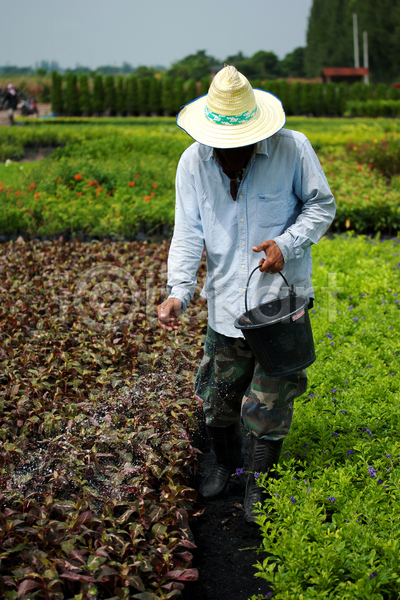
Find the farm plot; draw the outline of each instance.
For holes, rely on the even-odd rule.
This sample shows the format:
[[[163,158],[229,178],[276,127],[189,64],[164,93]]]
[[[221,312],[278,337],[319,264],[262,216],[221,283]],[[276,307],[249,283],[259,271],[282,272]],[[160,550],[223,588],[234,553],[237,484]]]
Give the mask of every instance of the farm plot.
[[[0,245],[0,362],[2,426],[0,430],[2,465],[0,587],[4,598],[166,598],[178,595],[185,581],[198,577],[191,553],[193,543],[186,519],[196,513],[196,491],[190,488],[190,474],[196,467],[196,452],[192,444],[198,408],[193,400],[192,385],[197,361],[201,357],[206,314],[204,302],[197,293],[179,333],[170,336],[158,328],[153,310],[164,292],[168,244],[122,243],[61,244],[35,241],[23,244],[9,243]],[[259,565],[259,574],[272,583],[275,598],[291,598],[293,590],[304,598],[323,597],[381,598],[397,596],[400,590],[396,563],[400,509],[399,497],[399,299],[400,247],[397,240],[388,241],[354,236],[322,240],[313,250],[316,302],[312,319],[318,361],[308,369],[310,389],[297,401],[293,426],[284,446],[279,479],[270,486],[271,498],[259,520],[265,547],[274,558]],[[99,283],[108,283],[100,295]],[[199,280],[205,276],[202,262]]]
[[[118,238],[134,239],[139,230],[149,235],[166,227],[172,228],[174,216],[174,176],[179,156],[193,141],[175,126],[171,119],[126,119],[123,124],[95,119],[71,124],[33,124],[18,128],[0,128],[0,159],[7,161],[0,165],[0,234],[18,234],[48,236],[82,233],[100,238],[112,235]],[[337,201],[337,214],[332,227],[334,231],[382,232],[393,236],[400,228],[400,211],[399,206],[400,180],[396,165],[400,163],[400,153],[397,140],[399,124],[396,120],[366,120],[288,118],[287,127],[303,131],[315,147]],[[16,163],[30,147],[55,147],[52,155],[37,163]],[[391,144],[393,159],[390,165],[383,165],[377,152],[385,144]]]

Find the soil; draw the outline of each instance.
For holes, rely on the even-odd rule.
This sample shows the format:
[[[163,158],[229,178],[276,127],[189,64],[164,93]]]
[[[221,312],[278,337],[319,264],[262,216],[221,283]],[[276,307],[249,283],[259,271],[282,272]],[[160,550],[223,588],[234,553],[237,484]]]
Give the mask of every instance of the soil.
[[[38,103],[37,105],[39,113],[39,116],[43,116],[51,114],[51,105],[48,103]],[[0,125],[9,125],[8,114],[8,110],[0,110]],[[16,117],[22,115],[19,109],[15,111],[14,116]],[[36,114],[31,116],[26,116],[25,119],[35,119],[37,118]]]
[[[199,581],[186,583],[182,595],[182,600],[249,600],[253,594],[262,594],[265,598],[271,590],[264,579],[254,577],[256,570],[253,565],[258,561],[264,560],[267,556],[266,552],[256,553],[262,543],[262,538],[258,527],[247,523],[244,518],[243,505],[245,489],[245,475],[232,477],[227,489],[221,496],[211,500],[206,500],[199,496],[196,509],[204,509],[203,515],[189,520],[197,549],[193,551],[194,558],[192,566],[199,570]],[[204,453],[199,455],[199,470],[192,484],[197,489],[204,473],[208,471],[214,459],[205,437],[203,428],[202,436],[192,442]],[[248,469],[250,441],[247,432],[243,430],[245,461],[244,469]]]

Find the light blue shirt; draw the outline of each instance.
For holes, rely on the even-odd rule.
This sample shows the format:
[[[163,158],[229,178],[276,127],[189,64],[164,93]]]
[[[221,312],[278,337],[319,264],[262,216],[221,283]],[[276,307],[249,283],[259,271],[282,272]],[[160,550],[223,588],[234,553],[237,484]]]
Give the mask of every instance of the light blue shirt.
[[[251,248],[269,240],[274,240],[282,252],[285,263],[282,272],[297,294],[309,298],[314,296],[311,280],[312,269],[311,246],[319,241],[333,220],[336,208],[335,201],[318,159],[308,139],[299,132],[283,129],[271,137],[258,143],[247,166],[235,202],[230,193],[230,180],[223,172],[211,148],[195,142],[182,155],[177,167],[175,225],[169,253],[167,289],[169,296],[181,300],[184,312],[193,296],[197,281],[196,275],[205,246],[207,261],[207,275],[202,295],[207,298],[209,325],[216,331],[229,337],[243,337],[242,332],[234,327],[234,320],[245,311],[245,289],[250,272],[257,266],[264,253],[256,253]],[[270,298],[287,295],[288,290],[281,276],[256,272],[251,279],[248,294],[248,305],[253,307]]]

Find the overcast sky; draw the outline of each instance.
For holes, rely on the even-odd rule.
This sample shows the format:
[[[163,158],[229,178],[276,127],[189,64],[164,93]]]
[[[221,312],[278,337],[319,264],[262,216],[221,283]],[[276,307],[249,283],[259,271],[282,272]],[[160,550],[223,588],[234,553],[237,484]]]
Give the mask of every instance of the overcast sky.
[[[169,67],[173,62],[202,49],[221,60],[241,50],[247,57],[259,50],[273,51],[281,58],[298,46],[305,45],[307,25],[312,0],[8,0],[1,0],[1,24],[0,65],[33,66],[42,60],[57,61],[62,68],[74,68],[78,63],[93,69],[101,65],[120,65],[125,61],[136,67],[141,65]]]

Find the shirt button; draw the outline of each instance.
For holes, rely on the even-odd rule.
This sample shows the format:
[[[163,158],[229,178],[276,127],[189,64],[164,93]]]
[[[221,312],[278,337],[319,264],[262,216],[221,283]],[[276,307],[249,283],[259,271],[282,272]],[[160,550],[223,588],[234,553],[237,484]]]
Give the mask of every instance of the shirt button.
[[[244,221],[243,217],[241,220],[242,224]]]
[[[245,269],[245,265],[244,266],[243,264],[242,269]]]
[[[239,195],[239,199],[243,199],[243,195]]]
[[[243,288],[242,291],[245,292],[246,290],[246,288]]]

